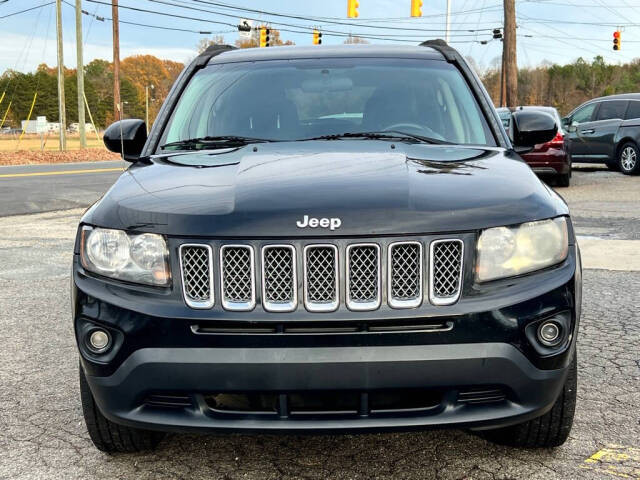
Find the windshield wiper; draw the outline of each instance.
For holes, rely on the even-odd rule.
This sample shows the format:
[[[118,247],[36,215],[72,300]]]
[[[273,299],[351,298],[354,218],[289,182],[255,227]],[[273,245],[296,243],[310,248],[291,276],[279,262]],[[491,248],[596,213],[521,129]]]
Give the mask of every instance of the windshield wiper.
[[[198,150],[200,145],[205,148],[213,146],[242,146],[252,143],[271,142],[276,140],[230,135],[226,135],[222,136],[210,136],[194,138],[171,142],[159,147],[163,150],[174,147],[186,150]]]
[[[336,134],[331,134],[305,139],[303,140],[337,140],[353,138],[379,139],[384,140],[411,140],[422,143],[437,144],[448,144],[452,143],[435,138],[393,130],[377,132],[348,132]]]

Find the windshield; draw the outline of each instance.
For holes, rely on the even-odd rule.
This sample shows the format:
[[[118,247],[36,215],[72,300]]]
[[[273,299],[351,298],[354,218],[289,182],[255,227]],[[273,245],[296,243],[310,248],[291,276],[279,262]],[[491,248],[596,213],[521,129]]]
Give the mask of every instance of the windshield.
[[[298,141],[320,137],[365,132],[395,132],[429,138],[441,143],[484,145],[495,145],[492,135],[473,95],[461,74],[455,67],[443,61],[431,60],[372,58],[323,58],[282,61],[278,60],[210,65],[194,75],[182,95],[164,133],[161,144],[173,143],[172,148],[182,148],[174,142],[213,137],[247,137],[251,139],[278,141]]]

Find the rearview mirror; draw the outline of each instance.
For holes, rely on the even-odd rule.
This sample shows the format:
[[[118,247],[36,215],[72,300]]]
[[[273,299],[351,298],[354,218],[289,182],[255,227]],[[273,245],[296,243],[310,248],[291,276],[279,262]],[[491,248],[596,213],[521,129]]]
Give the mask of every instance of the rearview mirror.
[[[147,139],[146,123],[142,120],[136,119],[125,119],[111,124],[105,131],[103,138],[106,148],[111,151],[122,154],[124,160],[131,162],[136,162],[139,158]]]
[[[518,147],[532,147],[538,144],[546,143],[554,138],[558,130],[558,127],[554,118],[550,115],[541,111],[527,110],[518,110],[512,113],[512,124],[511,131],[513,143]]]

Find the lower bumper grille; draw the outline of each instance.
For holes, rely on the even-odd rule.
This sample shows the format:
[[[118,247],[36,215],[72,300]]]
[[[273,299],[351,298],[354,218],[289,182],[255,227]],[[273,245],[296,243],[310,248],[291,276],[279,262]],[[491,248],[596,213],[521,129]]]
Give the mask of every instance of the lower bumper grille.
[[[334,416],[361,416],[380,415],[407,412],[422,412],[437,411],[443,399],[443,394],[440,390],[426,389],[390,389],[369,392],[349,391],[344,390],[334,391],[310,391],[277,393],[271,392],[215,393],[205,394],[204,399],[208,407],[213,411],[220,414],[238,414],[269,415],[283,417]]]

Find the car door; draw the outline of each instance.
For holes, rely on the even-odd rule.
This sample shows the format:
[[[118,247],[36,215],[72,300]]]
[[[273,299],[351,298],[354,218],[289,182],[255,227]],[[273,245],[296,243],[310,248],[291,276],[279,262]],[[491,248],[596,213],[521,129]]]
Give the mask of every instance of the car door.
[[[565,144],[567,151],[574,158],[581,158],[588,154],[588,148],[585,143],[584,138],[581,132],[583,129],[590,130],[592,121],[594,117],[598,103],[594,102],[579,107],[569,118],[569,124],[566,129]]]
[[[628,100],[604,100],[596,112],[595,121],[590,124],[587,128],[583,128],[582,132],[591,158],[598,159],[611,159],[614,153],[614,139],[619,128],[624,119],[628,104]]]

